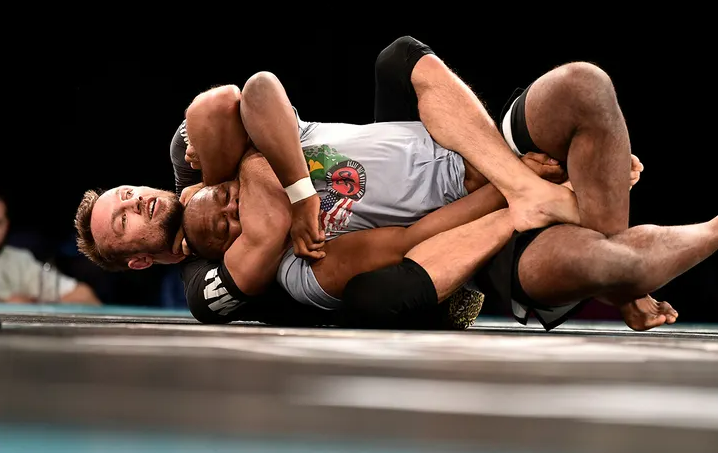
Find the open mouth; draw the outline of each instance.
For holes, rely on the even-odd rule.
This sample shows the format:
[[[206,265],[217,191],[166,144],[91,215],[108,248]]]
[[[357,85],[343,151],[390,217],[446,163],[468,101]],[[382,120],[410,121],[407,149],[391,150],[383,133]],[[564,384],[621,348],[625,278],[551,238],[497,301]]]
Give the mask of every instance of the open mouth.
[[[157,201],[157,199],[155,199],[150,203],[149,216],[151,220],[153,217],[153,216]]]

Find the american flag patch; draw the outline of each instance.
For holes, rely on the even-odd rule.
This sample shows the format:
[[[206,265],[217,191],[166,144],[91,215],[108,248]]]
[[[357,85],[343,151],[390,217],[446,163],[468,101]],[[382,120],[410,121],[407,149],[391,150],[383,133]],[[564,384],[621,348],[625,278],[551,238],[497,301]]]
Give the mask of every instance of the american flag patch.
[[[344,197],[339,197],[335,194],[329,193],[321,200],[320,207],[321,210],[319,220],[321,225],[328,239],[333,237],[332,233],[340,231],[348,226],[349,220],[352,214],[351,210],[354,200]]]

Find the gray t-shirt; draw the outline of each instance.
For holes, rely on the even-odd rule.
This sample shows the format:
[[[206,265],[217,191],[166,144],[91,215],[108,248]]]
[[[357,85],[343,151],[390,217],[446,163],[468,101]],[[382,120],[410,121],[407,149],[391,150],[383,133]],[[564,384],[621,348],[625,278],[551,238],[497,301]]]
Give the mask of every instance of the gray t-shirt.
[[[435,210],[466,195],[464,184],[465,167],[461,156],[438,145],[421,122],[393,122],[356,125],[337,123],[316,123],[300,124],[301,143],[314,185],[321,198],[320,218],[328,240],[347,232],[387,226],[408,226]]]
[[[465,167],[461,155],[437,145],[421,122],[393,122],[356,125],[333,123],[300,123],[300,140],[314,185],[321,198],[320,221],[325,230],[328,241],[344,233],[387,226],[409,226],[431,212],[466,195],[464,184]],[[335,309],[341,307],[341,302],[325,293],[315,279],[309,263],[296,257],[291,249],[285,253],[277,273],[277,281],[296,301],[326,309]]]

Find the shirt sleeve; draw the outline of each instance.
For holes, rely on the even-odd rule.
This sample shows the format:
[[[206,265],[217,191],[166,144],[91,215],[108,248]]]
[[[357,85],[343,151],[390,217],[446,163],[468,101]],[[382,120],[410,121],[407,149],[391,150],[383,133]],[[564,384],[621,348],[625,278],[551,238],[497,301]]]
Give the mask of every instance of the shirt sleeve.
[[[258,298],[245,295],[239,290],[228,271],[222,262],[193,257],[187,257],[180,265],[182,279],[185,289],[185,296],[190,310],[195,318],[201,322],[213,324],[223,324],[241,319],[241,308],[250,301]]]
[[[186,119],[180,125],[176,131],[171,142],[170,149],[170,155],[174,172],[175,180],[176,194],[179,196],[184,188],[202,182],[202,177],[201,170],[193,169],[185,160],[185,155],[188,145],[188,141],[186,131]]]

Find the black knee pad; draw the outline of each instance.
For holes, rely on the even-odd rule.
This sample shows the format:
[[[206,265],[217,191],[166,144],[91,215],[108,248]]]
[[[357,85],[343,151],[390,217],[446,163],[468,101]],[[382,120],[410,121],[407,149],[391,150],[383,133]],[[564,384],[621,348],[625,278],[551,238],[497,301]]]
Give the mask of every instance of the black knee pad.
[[[348,282],[343,293],[343,298],[348,311],[354,322],[364,327],[388,327],[401,324],[403,316],[413,316],[424,311],[434,309],[438,304],[438,298],[435,287],[429,275],[422,266],[405,257],[401,264],[357,275]]]
[[[411,74],[415,65],[422,56],[429,54],[434,54],[433,50],[428,46],[409,36],[405,36],[395,40],[394,42],[381,51],[375,62],[375,74],[378,79],[392,78],[393,79],[399,78],[403,83],[411,85]]]

